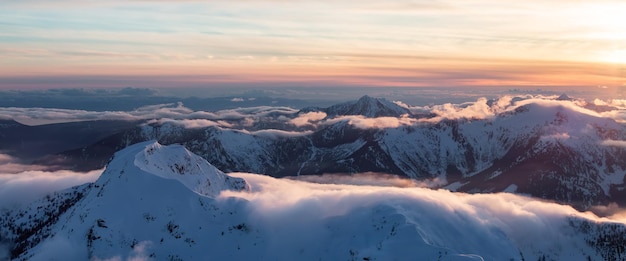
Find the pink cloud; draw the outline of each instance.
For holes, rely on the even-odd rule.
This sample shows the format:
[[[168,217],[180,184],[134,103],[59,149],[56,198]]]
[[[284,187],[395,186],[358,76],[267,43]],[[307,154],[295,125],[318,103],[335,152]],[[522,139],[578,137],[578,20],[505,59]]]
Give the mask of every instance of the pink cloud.
[[[314,123],[318,122],[325,118],[326,118],[327,114],[323,112],[310,112],[302,114],[288,122],[298,127],[306,126],[310,125],[314,125]]]

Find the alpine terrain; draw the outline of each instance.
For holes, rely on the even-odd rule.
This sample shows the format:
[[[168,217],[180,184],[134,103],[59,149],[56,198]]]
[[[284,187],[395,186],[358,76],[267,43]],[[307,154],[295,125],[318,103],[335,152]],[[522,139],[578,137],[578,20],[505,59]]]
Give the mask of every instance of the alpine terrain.
[[[135,143],[154,139],[163,144],[180,144],[226,172],[236,171],[258,173],[277,177],[334,173],[357,173],[366,172],[389,173],[421,180],[431,180],[440,187],[452,190],[476,193],[505,191],[519,193],[570,204],[580,209],[587,209],[594,205],[611,203],[626,204],[625,176],[626,172],[626,128],[619,115],[623,115],[624,107],[575,100],[564,95],[559,97],[506,96],[496,100],[481,99],[474,103],[454,105],[450,104],[415,107],[365,96],[358,100],[325,108],[309,107],[299,110],[282,107],[260,107],[221,111],[214,113],[187,111],[182,114],[145,122],[138,126],[117,132],[96,142],[74,149],[48,155],[35,162],[42,164],[62,164],[81,171],[101,168],[115,151]]]
[[[626,225],[579,212],[569,207],[508,194],[468,194],[414,187],[406,188],[309,183],[251,174],[225,174],[180,145],[165,146],[153,141],[135,144],[117,152],[97,181],[55,193],[24,207],[4,212],[0,220],[0,236],[11,260],[334,260],[625,260]]]

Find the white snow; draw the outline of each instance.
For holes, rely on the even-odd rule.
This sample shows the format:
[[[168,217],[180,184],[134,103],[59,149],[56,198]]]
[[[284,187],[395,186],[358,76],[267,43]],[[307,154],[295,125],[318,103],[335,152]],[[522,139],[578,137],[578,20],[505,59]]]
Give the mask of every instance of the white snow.
[[[231,178],[207,162],[202,158],[190,152],[180,145],[161,146],[158,142],[150,141],[132,147],[146,147],[135,155],[134,163],[136,167],[144,171],[164,178],[177,180],[193,191],[203,195],[213,197],[217,195],[224,189],[230,189],[243,190],[247,189],[247,184],[243,180]]]
[[[585,242],[586,235],[574,229],[569,223],[571,219],[607,222],[587,213],[580,213],[569,207],[505,193],[472,195],[447,191],[413,187],[404,188],[380,186],[336,184],[318,184],[243,173],[224,174],[179,146],[162,146],[152,141],[132,146],[118,153],[99,179],[91,185],[86,196],[59,218],[57,223],[51,227],[52,236],[28,251],[22,258],[32,260],[68,257],[85,260],[101,260],[142,258],[148,260],[178,259],[189,260],[416,260],[536,260],[545,255],[552,259],[583,260],[587,257],[600,258]],[[247,182],[250,190],[229,186],[223,177]],[[193,182],[211,180],[210,186],[223,189],[218,197],[208,197],[218,192],[210,187],[198,188]],[[177,166],[186,166],[181,171]]]
[[[511,184],[501,193],[472,195],[452,192],[468,183],[454,182],[444,188],[452,191],[410,187],[401,188],[381,185],[319,184],[241,173],[225,174],[179,145],[164,146],[152,141],[134,145],[118,153],[97,181],[82,188],[87,194],[48,228],[50,236],[23,255],[23,259],[70,258],[84,260],[114,259],[195,260],[201,259],[232,260],[537,260],[546,255],[547,259],[570,260],[603,259],[585,240],[590,236],[572,228],[571,220],[588,221],[595,225],[612,222],[624,227],[623,221],[603,219],[588,213],[580,213],[569,207],[509,194],[518,190],[517,184]],[[504,97],[490,105],[484,98],[473,104],[440,106],[429,109],[439,117],[418,121],[404,116],[389,124],[390,117],[373,118],[373,113],[381,110],[370,98],[361,100],[367,117],[349,117],[360,121],[346,121],[347,117],[323,118],[319,115],[307,115],[306,123],[323,125],[337,119],[344,119],[342,123],[382,129],[376,138],[398,167],[413,177],[444,177],[451,166],[467,177],[488,169],[494,160],[501,159],[515,144],[536,136],[541,138],[533,148],[534,152],[544,151],[553,145],[579,152],[578,162],[592,165],[592,173],[574,173],[599,185],[606,194],[612,184],[622,184],[626,173],[623,166],[611,165],[607,157],[621,151],[624,127],[613,120],[581,107],[573,101]],[[213,127],[205,132],[217,142],[200,142],[208,152],[218,146],[238,168],[261,170],[273,164],[268,144],[277,137],[298,136],[309,132],[249,131]],[[343,159],[367,143],[358,137],[356,141],[331,148],[314,148],[308,162],[301,163],[300,170],[321,155],[337,156],[327,160]],[[287,109],[257,108],[253,113],[240,109],[221,113],[220,120],[230,117],[253,123],[263,115],[296,113]],[[156,138],[184,133],[181,126],[171,124],[160,129],[144,126],[143,135]],[[40,217],[45,214],[38,210],[46,201],[40,201],[27,208],[17,221],[25,221],[30,215]],[[499,170],[492,172],[492,178],[504,174]]]

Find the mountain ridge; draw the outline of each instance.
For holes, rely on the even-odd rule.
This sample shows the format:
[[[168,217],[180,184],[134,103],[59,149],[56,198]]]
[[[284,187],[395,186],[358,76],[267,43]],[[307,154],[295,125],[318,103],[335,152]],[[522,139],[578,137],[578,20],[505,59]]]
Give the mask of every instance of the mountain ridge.
[[[203,127],[186,127],[171,121],[149,123],[108,137],[88,146],[65,152],[53,157],[84,170],[102,167],[113,152],[134,143],[153,139],[165,144],[180,144],[227,172],[248,172],[265,174],[277,177],[299,175],[317,175],[327,173],[379,172],[406,176],[416,179],[436,179],[446,188],[475,193],[504,191],[515,187],[517,192],[573,205],[580,209],[587,209],[593,205],[615,202],[622,204],[621,193],[624,189],[626,168],[626,149],[610,142],[626,140],[626,126],[589,109],[574,99],[564,100],[539,98],[510,97],[492,101],[480,100],[474,104],[433,106],[431,116],[404,114],[397,117],[369,117],[358,115],[329,116],[330,109],[310,109],[306,111],[292,112],[282,110],[280,114],[265,113],[256,120],[245,119],[242,125],[234,121]],[[365,96],[358,100],[338,105],[344,111],[358,111],[361,104],[377,104],[383,100]],[[289,122],[299,117],[305,117],[310,113],[317,113],[303,125],[295,126]],[[377,106],[365,106],[373,111],[360,111],[373,116],[381,110]],[[420,108],[410,110],[423,111],[427,109]],[[272,135],[262,135],[262,130]]]
[[[246,186],[219,178],[223,173],[179,145],[162,146],[152,140],[133,145],[116,153],[104,172],[95,182],[75,187],[50,195],[23,208],[0,214],[0,239],[12,245],[10,260],[37,260],[53,258],[69,260],[133,259],[156,260],[196,260],[201,259],[260,260],[315,260],[322,259],[345,260],[433,259],[456,260],[504,260],[566,259],[572,260],[597,259],[619,259],[626,237],[626,225],[576,212],[571,208],[508,194],[473,195],[421,188],[398,188],[343,185],[313,184],[252,174],[235,174],[229,178],[244,181]],[[199,175],[212,180],[210,187],[224,181],[224,187],[215,187],[221,194],[203,192],[185,182],[189,176]],[[521,228],[519,224],[535,225]],[[182,170],[175,166],[190,166]]]

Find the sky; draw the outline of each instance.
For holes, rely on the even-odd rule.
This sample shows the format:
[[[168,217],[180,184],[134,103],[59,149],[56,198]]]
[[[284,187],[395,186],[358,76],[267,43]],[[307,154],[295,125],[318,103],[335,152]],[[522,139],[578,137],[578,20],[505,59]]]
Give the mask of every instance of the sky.
[[[122,87],[130,86],[155,88],[241,86],[265,87],[400,86],[422,87],[487,86],[560,86],[625,88],[626,81],[626,2],[605,0],[554,1],[446,0],[393,0],[387,1],[357,0],[228,0],[201,1],[185,0],[82,1],[78,0],[1,0],[0,8],[0,89],[20,89]]]

